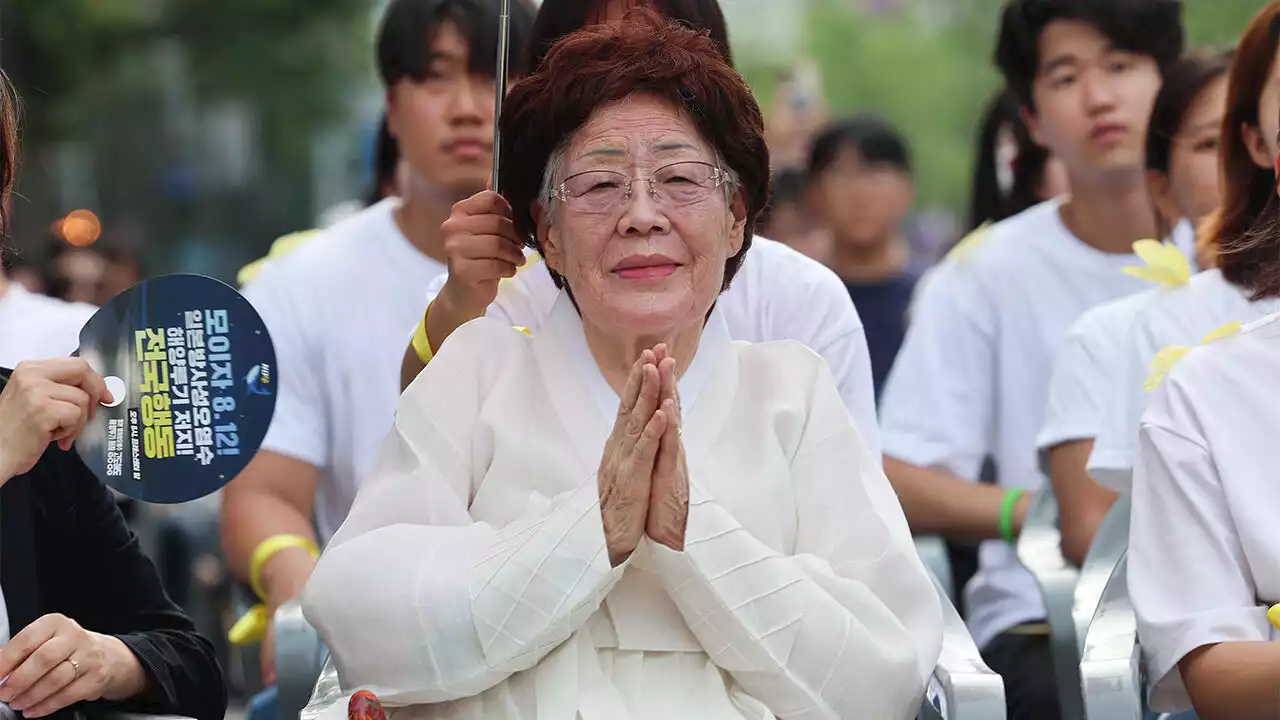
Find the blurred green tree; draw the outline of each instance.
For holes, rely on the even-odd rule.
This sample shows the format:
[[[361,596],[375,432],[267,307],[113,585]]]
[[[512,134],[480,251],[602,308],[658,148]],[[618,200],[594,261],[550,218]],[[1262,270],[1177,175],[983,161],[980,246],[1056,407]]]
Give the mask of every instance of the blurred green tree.
[[[370,82],[372,24],[370,0],[4,0],[0,5],[0,63],[16,84],[24,102],[24,166],[22,179],[28,212],[18,207],[18,227],[36,234],[67,207],[58,207],[53,152],[74,143],[93,169],[98,210],[108,227],[125,225],[146,235],[141,241],[155,246],[177,237],[232,237],[234,241],[260,246],[276,234],[310,222],[310,167],[314,138],[348,118],[354,93]],[[251,136],[250,178],[210,188],[198,182],[218,149],[200,146],[217,140],[218,111],[235,117]],[[181,199],[164,196],[176,187]]]

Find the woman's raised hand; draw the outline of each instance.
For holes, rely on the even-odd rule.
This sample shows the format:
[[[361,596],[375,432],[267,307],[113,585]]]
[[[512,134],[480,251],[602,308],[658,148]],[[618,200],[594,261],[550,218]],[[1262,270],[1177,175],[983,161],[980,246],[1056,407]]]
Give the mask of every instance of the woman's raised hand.
[[[651,490],[655,464],[663,436],[668,432],[669,412],[660,408],[661,380],[656,353],[646,349],[633,366],[623,392],[618,414],[613,430],[606,444],[597,476],[604,529],[611,563],[616,567],[627,559],[644,536],[648,520]]]
[[[653,473],[646,525],[646,533],[653,541],[677,551],[683,551],[689,500],[689,483],[683,443],[682,424],[674,359],[667,356],[665,344],[654,348],[659,361],[658,367],[660,382],[658,406],[666,419],[665,428],[660,440]]]
[[[19,363],[0,396],[0,485],[17,475],[30,471],[50,444],[56,442],[62,450],[69,450],[88,420],[93,418],[100,402],[111,402],[112,398],[103,379],[85,360],[78,358],[60,358]]]

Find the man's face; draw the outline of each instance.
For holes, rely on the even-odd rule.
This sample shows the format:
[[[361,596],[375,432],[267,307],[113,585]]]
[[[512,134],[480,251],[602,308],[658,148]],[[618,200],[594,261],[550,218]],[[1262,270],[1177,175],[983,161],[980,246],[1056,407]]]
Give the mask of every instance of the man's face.
[[[1151,110],[1162,81],[1156,62],[1151,57],[1120,50],[1091,24],[1073,20],[1057,20],[1047,25],[1039,37],[1039,66],[1033,86],[1034,111],[1026,112],[1027,125],[1034,139],[1062,160],[1074,182],[1105,183],[1114,179],[1142,178],[1146,132]]]
[[[398,142],[408,167],[409,187],[422,186],[442,195],[450,202],[465,198],[488,187],[492,167],[495,81],[493,77],[470,74],[468,66],[468,42],[453,23],[444,23],[436,34],[426,77],[420,83],[405,76],[387,91],[388,128]]]

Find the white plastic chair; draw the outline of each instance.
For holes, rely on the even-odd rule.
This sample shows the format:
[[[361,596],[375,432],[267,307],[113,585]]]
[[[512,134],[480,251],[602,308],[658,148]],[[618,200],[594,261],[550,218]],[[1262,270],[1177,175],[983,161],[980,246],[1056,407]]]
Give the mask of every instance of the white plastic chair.
[[[1086,716],[1090,720],[1143,720],[1146,715],[1144,696],[1145,681],[1140,647],[1137,640],[1136,618],[1128,595],[1126,554],[1122,554],[1104,588],[1099,605],[1086,634],[1080,669]]]
[[[1018,559],[1034,576],[1043,594],[1051,636],[1050,644],[1062,720],[1082,720],[1084,715],[1079,668],[1080,654],[1073,615],[1078,571],[1062,554],[1057,505],[1052,492],[1046,490],[1035,494],[1016,547]]]

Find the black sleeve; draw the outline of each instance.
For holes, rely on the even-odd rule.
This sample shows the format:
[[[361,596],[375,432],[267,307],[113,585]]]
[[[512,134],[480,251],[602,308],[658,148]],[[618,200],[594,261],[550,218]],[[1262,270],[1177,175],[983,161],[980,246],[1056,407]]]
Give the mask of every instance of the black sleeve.
[[[186,715],[201,720],[223,720],[227,706],[226,684],[212,644],[196,632],[193,622],[166,596],[158,572],[121,516],[112,494],[73,452],[65,453],[52,446],[41,462],[50,470],[32,483],[41,613],[61,612],[91,631],[117,636],[136,655],[148,677],[148,688],[142,695],[125,702],[109,704],[111,708],[133,712]]]

